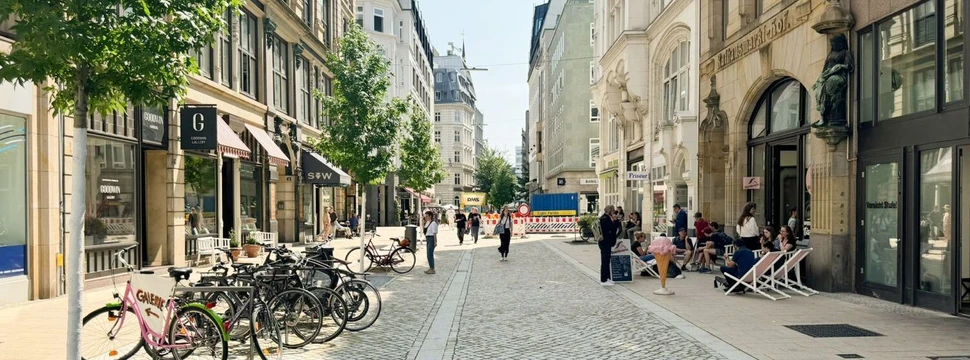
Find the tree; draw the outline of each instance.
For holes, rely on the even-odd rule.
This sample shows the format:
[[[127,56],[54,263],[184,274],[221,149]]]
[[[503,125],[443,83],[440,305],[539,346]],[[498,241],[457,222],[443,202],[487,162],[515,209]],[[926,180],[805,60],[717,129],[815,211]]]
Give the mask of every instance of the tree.
[[[184,159],[184,180],[185,184],[191,187],[199,198],[198,200],[201,204],[201,196],[210,192],[216,187],[216,175],[215,162],[211,160],[197,157],[187,156]]]
[[[494,182],[504,167],[511,167],[506,160],[498,150],[490,148],[485,148],[482,153],[478,158],[478,166],[475,171],[474,176],[475,183],[479,190],[486,193],[490,193]]]
[[[430,188],[443,181],[446,176],[438,149],[433,143],[431,135],[432,129],[432,124],[425,112],[416,101],[411,100],[409,120],[407,124],[407,132],[402,132],[400,149],[401,153],[401,164],[397,172],[402,186],[421,191]],[[421,203],[419,199],[417,212],[421,214]]]
[[[487,202],[492,206],[498,208],[510,203],[515,200],[516,192],[516,181],[512,166],[506,162],[498,171],[492,181],[492,185],[487,197]]]
[[[317,91],[313,95],[322,101],[323,115],[332,119],[332,124],[324,129],[320,139],[311,140],[312,146],[338,166],[348,171],[358,184],[368,185],[378,183],[390,172],[402,116],[408,109],[407,101],[395,98],[385,102],[385,96],[390,85],[389,64],[378,51],[377,47],[357,25],[352,25],[341,40],[338,51],[326,55],[325,64],[333,73],[333,96],[327,96]],[[366,187],[359,186],[361,218],[366,225],[365,205]],[[363,232],[361,232],[360,247],[364,247]],[[360,272],[364,272],[362,260]]]
[[[72,198],[66,271],[69,303],[67,359],[80,359],[79,350],[83,237],[86,190],[83,171],[86,167],[87,125],[89,110],[104,113],[123,110],[128,102],[141,105],[163,106],[171,99],[180,99],[186,92],[189,74],[198,72],[198,66],[185,54],[213,42],[215,35],[224,28],[222,19],[228,8],[238,6],[238,0],[210,0],[206,1],[176,0],[161,1],[101,0],[70,1],[0,0],[0,19],[16,18],[17,22],[13,28],[18,40],[8,54],[0,54],[0,79],[22,85],[28,81],[37,84],[49,84],[44,88],[51,97],[53,110],[58,114],[73,115],[73,168],[79,171],[72,178]]]

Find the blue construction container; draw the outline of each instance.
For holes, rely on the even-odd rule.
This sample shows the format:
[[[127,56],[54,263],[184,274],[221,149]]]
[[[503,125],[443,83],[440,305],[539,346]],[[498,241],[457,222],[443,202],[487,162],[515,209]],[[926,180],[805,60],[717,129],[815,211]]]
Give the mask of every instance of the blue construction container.
[[[563,193],[561,194],[538,194],[532,195],[530,203],[532,216],[579,216],[579,193]]]

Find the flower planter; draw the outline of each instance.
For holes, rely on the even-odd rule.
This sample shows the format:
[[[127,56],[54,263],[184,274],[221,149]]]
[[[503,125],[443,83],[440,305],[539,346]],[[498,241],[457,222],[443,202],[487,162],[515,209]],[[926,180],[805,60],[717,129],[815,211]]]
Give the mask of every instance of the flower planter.
[[[238,259],[241,252],[241,249],[239,248],[231,248],[231,257],[233,262],[236,262]]]
[[[254,258],[258,256],[261,248],[260,245],[256,244],[248,244],[244,246],[243,251],[244,249],[245,253],[248,258]]]

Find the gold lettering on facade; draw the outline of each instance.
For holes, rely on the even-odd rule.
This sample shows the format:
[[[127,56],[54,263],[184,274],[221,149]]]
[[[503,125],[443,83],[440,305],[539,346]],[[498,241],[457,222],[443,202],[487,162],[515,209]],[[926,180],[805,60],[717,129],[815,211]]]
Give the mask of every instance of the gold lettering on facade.
[[[717,67],[713,71],[719,71],[732,64],[747,55],[761,48],[770,42],[776,39],[805,22],[808,17],[797,17],[793,16],[793,10],[788,9],[768,21],[746,35],[741,39],[727,46],[713,57],[713,64]]]

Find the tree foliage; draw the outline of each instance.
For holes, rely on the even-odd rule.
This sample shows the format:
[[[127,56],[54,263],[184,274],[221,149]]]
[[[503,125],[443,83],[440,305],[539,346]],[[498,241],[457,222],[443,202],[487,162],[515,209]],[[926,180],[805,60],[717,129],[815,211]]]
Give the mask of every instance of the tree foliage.
[[[517,188],[517,183],[512,166],[499,150],[490,148],[486,148],[478,159],[478,167],[474,174],[476,185],[480,191],[487,193],[487,203],[494,207],[501,207],[515,200]]]
[[[392,168],[392,161],[402,117],[407,111],[408,106],[405,100],[395,98],[387,103],[385,96],[390,85],[389,62],[378,52],[376,44],[357,26],[352,24],[340,42],[339,51],[328,54],[324,63],[333,73],[333,96],[327,96],[319,92],[313,94],[323,103],[323,116],[331,118],[332,124],[324,128],[322,136],[312,142],[313,146],[338,166],[348,171],[358,183],[373,184],[383,179]]]
[[[189,186],[198,194],[202,195],[207,194],[216,187],[216,176],[215,161],[205,158],[190,156],[186,156],[184,165],[185,173],[184,178],[185,184]]]
[[[488,204],[494,207],[499,208],[514,201],[515,199],[517,186],[516,185],[516,179],[511,166],[506,163],[507,166],[503,167],[498,171],[493,179],[491,188],[488,193],[487,200]]]
[[[16,15],[17,21],[13,28],[18,39],[9,54],[0,54],[0,79],[21,84],[28,81],[38,84],[52,84],[45,88],[51,96],[54,110],[61,114],[83,115],[75,125],[83,121],[88,109],[103,112],[124,109],[128,103],[163,106],[171,99],[178,99],[185,95],[189,74],[198,72],[198,66],[185,54],[212,43],[216,34],[224,28],[223,17],[228,8],[238,6],[238,0],[170,0],[166,1],[104,0],[66,1],[0,0],[0,20]]]
[[[444,180],[446,174],[443,169],[443,165],[438,148],[432,143],[432,124],[425,112],[415,100],[411,101],[409,118],[406,132],[402,132],[400,149],[401,153],[401,164],[397,172],[402,186],[411,188],[420,191],[430,188]]]

